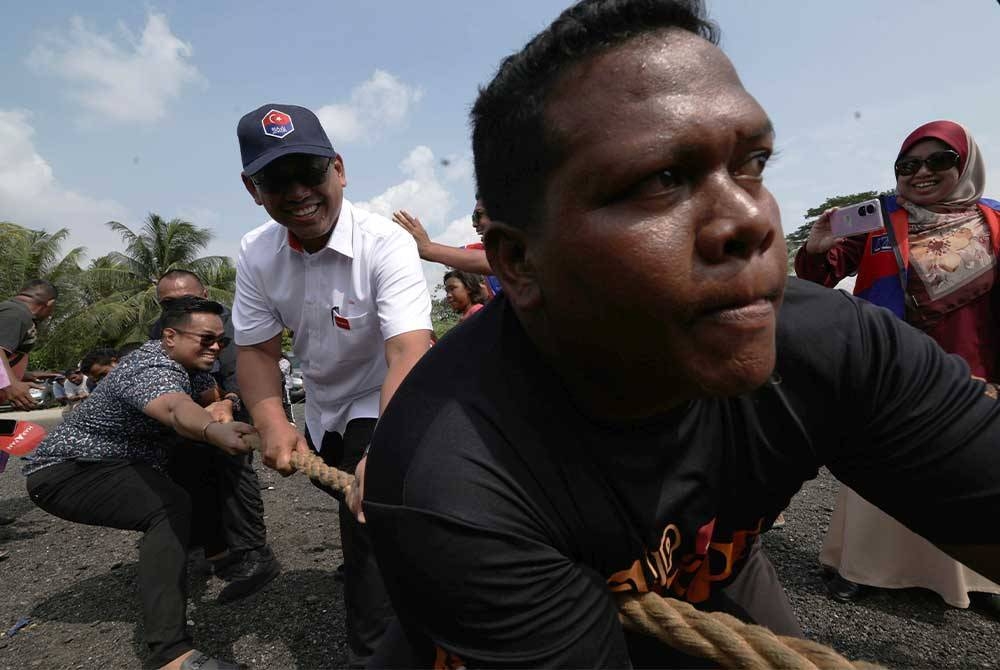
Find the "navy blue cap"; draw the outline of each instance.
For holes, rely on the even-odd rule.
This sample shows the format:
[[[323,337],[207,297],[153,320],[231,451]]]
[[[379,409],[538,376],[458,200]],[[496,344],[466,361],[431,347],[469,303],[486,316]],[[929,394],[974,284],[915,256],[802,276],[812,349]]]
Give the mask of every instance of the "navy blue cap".
[[[237,131],[244,173],[253,175],[275,159],[288,154],[307,154],[332,158],[337,155],[319,120],[313,112],[300,106],[273,103],[266,104],[243,116],[238,123]]]

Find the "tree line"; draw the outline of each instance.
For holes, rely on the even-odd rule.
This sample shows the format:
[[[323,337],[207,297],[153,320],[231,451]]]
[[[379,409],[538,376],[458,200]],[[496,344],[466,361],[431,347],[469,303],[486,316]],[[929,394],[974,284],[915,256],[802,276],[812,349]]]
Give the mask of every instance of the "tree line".
[[[169,270],[182,269],[193,271],[201,277],[212,299],[231,305],[235,289],[236,266],[228,256],[200,256],[213,236],[210,230],[178,218],[167,220],[151,212],[136,231],[114,220],[105,225],[121,239],[122,248],[94,259],[84,266],[85,247],[76,247],[63,254],[62,249],[70,234],[66,227],[53,232],[29,229],[10,222],[0,222],[0,247],[3,259],[0,265],[0,300],[13,296],[26,281],[37,278],[50,280],[60,292],[53,317],[39,326],[39,343],[30,355],[30,368],[59,370],[75,366],[85,352],[98,347],[120,347],[129,343],[146,341],[151,326],[160,312],[154,291],[157,279]]]

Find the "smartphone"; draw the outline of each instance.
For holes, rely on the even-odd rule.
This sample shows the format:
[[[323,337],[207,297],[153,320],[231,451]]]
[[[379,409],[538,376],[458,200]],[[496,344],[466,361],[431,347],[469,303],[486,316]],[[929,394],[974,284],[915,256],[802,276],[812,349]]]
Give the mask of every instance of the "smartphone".
[[[882,215],[881,205],[879,199],[873,199],[839,208],[831,215],[831,231],[835,237],[849,237],[883,229],[885,224]]]

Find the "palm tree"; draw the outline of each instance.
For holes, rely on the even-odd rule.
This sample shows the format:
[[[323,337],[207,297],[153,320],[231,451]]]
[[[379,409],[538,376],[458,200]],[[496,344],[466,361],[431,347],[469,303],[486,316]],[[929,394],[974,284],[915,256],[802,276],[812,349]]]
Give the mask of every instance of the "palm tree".
[[[73,289],[77,284],[81,270],[79,263],[85,251],[85,247],[76,247],[60,258],[61,247],[70,235],[68,228],[63,228],[51,234],[45,231],[33,230],[8,222],[0,222],[0,247],[3,251],[4,260],[0,267],[0,299],[15,294],[23,284],[32,279],[46,279],[61,289]]]
[[[202,278],[212,298],[231,304],[235,290],[235,269],[230,259],[223,256],[198,257],[199,252],[212,240],[212,232],[181,219],[166,220],[154,213],[149,213],[139,232],[135,232],[125,225],[114,221],[108,222],[108,227],[120,235],[125,245],[125,252],[113,252],[95,261],[88,271],[89,285],[95,296],[88,322],[99,328],[103,339],[111,341],[114,346],[145,340],[150,327],[160,313],[155,294],[155,286],[160,277],[170,270],[183,269],[194,272]]]

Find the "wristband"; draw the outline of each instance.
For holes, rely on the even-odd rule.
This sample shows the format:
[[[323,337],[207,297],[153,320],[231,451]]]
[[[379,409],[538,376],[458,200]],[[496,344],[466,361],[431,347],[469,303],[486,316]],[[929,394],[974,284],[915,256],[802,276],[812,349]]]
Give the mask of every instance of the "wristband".
[[[207,431],[210,426],[214,424],[221,423],[216,420],[210,420],[204,427],[202,431],[202,437],[201,442],[207,443],[209,442],[207,436]]]

